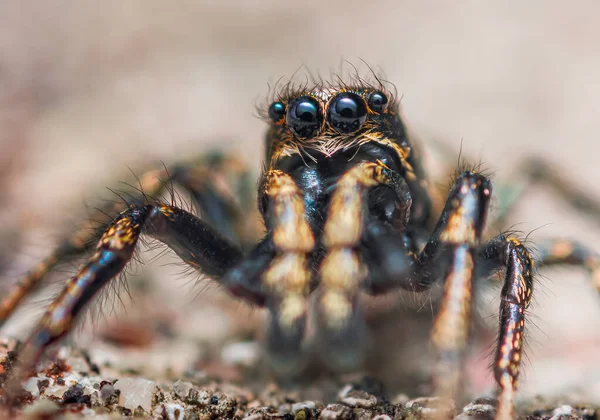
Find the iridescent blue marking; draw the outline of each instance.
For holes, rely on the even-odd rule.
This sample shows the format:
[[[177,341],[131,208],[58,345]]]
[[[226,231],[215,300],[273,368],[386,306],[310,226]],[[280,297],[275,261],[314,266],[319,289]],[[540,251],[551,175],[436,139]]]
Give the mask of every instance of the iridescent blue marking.
[[[97,273],[105,267],[112,263],[115,259],[115,255],[113,251],[101,251],[100,258],[96,261],[89,264],[87,268],[81,271],[77,280],[77,287],[80,288],[85,287],[91,281],[95,278]]]
[[[102,254],[98,262],[100,264],[99,265],[103,266],[108,264],[113,261],[115,256],[113,251],[105,250],[106,251],[102,251]]]

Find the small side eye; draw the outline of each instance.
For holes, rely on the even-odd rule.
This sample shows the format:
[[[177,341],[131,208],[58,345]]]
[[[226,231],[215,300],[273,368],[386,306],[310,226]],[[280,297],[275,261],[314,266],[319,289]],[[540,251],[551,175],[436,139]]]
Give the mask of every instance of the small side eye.
[[[384,112],[388,108],[389,101],[387,97],[383,92],[379,91],[375,91],[370,94],[368,98],[368,104],[370,109],[375,112],[380,113]]]
[[[363,97],[351,92],[346,92],[337,95],[332,101],[328,110],[328,116],[330,125],[337,131],[341,133],[351,133],[358,130],[366,120],[367,116],[367,107]]]
[[[298,138],[310,138],[315,136],[321,128],[323,119],[319,102],[315,98],[308,96],[302,96],[290,102],[287,110],[286,121],[289,128]]]
[[[268,114],[270,119],[274,122],[278,122],[281,121],[285,114],[285,105],[281,102],[275,102],[270,105],[270,106],[268,110]]]

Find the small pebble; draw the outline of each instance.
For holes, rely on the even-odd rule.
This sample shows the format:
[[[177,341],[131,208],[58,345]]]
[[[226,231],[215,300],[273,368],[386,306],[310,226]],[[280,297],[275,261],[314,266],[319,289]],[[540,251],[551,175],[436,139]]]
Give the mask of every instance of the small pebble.
[[[430,416],[436,416],[441,415],[445,417],[454,416],[457,410],[456,404],[452,399],[448,399],[437,397],[422,397],[406,402],[406,408],[418,408],[419,415]]]
[[[352,385],[348,385],[342,389],[338,395],[338,398],[340,402],[354,408],[371,408],[377,405],[377,398],[373,395],[361,390],[354,389]]]
[[[66,391],[63,395],[63,404],[84,404],[87,406],[91,406],[91,399],[90,395],[86,395],[84,392],[84,386],[81,384],[75,384]]]
[[[573,409],[571,406],[567,405],[563,405],[553,410],[553,416],[550,420],[560,419],[562,415],[563,416],[571,416],[573,413]]]
[[[353,415],[351,409],[346,406],[339,404],[330,404],[321,411],[319,418],[325,420],[347,420],[352,419]]]
[[[65,384],[59,384],[56,382],[52,381],[50,385],[45,389],[44,394],[46,396],[52,396],[61,399],[66,391],[71,387]]]
[[[293,403],[291,407],[291,412],[296,413],[303,409],[307,409],[311,410],[316,408],[316,405],[314,401],[303,401],[305,402]]]
[[[114,388],[120,391],[119,402],[119,406],[127,408],[134,411],[139,405],[145,412],[150,413],[151,409],[153,392],[156,386],[155,382],[141,378],[124,378],[119,380],[115,383]]]
[[[37,377],[33,377],[29,379],[23,384],[23,388],[27,391],[31,393],[34,398],[35,398],[39,397],[40,393],[39,387],[38,386],[39,378]]]
[[[105,401],[109,399],[115,392],[115,389],[113,385],[109,383],[105,383],[101,386],[100,391],[100,398]]]
[[[188,397],[190,392],[194,387],[192,383],[179,380],[173,384],[173,390],[176,395],[181,399],[183,400]]]
[[[263,407],[264,408],[254,409],[250,410],[242,419],[249,420],[286,420],[289,418],[293,419],[293,415],[288,413],[283,414],[278,411],[271,408]]]
[[[395,405],[400,404],[405,405],[410,399],[408,395],[401,393],[392,398],[391,403]]]
[[[472,402],[463,408],[463,412],[456,417],[456,419],[466,419],[470,417],[487,418],[493,418],[496,413],[495,400],[482,398]]]
[[[172,403],[168,403],[170,404],[165,404],[155,409],[153,415],[157,418],[163,418],[169,420],[185,420],[185,411],[184,407],[178,404]]]

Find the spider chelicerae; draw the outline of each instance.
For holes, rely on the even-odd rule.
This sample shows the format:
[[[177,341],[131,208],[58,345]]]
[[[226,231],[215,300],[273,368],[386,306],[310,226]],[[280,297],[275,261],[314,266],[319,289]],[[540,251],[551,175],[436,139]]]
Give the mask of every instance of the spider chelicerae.
[[[247,173],[236,159],[220,155],[145,173],[139,179],[140,196],[105,207],[100,212],[118,215],[102,230],[82,226],[23,278],[0,303],[0,322],[7,320],[22,299],[38,286],[46,274],[61,262],[90,253],[89,258],[53,301],[29,337],[19,349],[17,361],[4,384],[6,396],[23,381],[46,348],[71,331],[77,319],[92,299],[122,272],[134,254],[141,235],[161,241],[191,267],[209,277],[238,298],[271,312],[265,342],[268,358],[275,372],[293,372],[302,366],[307,314],[313,310],[316,327],[314,339],[320,356],[332,369],[343,370],[359,367],[365,355],[365,322],[359,301],[360,294],[380,295],[398,288],[421,293],[442,282],[444,294],[430,337],[437,359],[432,371],[435,395],[453,396],[460,391],[465,351],[468,345],[475,283],[499,271],[505,272],[499,311],[499,332],[493,367],[498,389],[497,418],[512,418],[523,350],[523,335],[534,284],[534,261],[528,246],[506,233],[487,239],[484,232],[492,190],[491,180],[475,169],[458,171],[442,210],[436,210],[417,145],[412,142],[399,115],[399,105],[387,84],[376,78],[370,82],[357,77],[350,82],[318,83],[312,86],[285,87],[262,113],[268,123],[264,171],[259,179],[258,206],[266,231],[258,243],[249,243],[244,233],[245,209],[240,209],[236,195],[248,195],[248,182],[240,182],[238,192],[224,187],[223,179],[231,175],[247,181]],[[558,240],[539,245],[538,265],[571,264],[587,267],[598,281],[598,258],[573,241]],[[527,163],[529,180],[545,180],[587,210],[596,205],[577,195],[537,160]],[[173,183],[189,191],[200,210],[200,218],[179,207],[152,199]],[[492,223],[500,224],[505,212]]]

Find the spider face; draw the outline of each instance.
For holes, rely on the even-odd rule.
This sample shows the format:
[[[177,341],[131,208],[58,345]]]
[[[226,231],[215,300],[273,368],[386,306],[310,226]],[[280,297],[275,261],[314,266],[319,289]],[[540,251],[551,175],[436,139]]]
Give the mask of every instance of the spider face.
[[[382,87],[362,85],[350,86],[342,85],[317,86],[311,90],[304,89],[286,93],[270,104],[267,113],[271,127],[267,142],[275,145],[275,149],[268,150],[269,159],[292,155],[302,149],[310,154],[309,149],[329,157],[342,150],[347,150],[355,145],[367,142],[377,137],[396,136],[404,134],[395,132],[401,124],[397,115],[397,105],[390,94]]]

